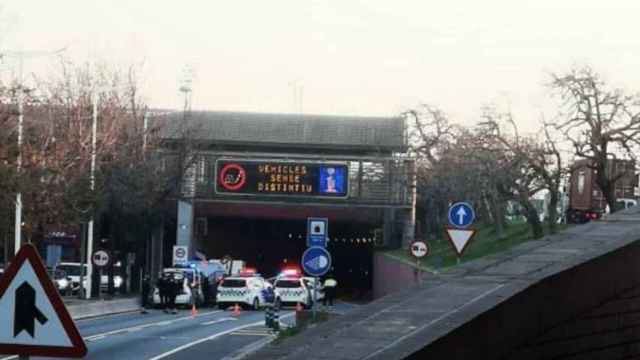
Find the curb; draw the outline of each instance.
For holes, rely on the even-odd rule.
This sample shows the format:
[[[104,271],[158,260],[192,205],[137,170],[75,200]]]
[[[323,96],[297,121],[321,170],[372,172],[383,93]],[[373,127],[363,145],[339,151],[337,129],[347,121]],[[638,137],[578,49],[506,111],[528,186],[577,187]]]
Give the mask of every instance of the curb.
[[[98,301],[81,304],[69,305],[67,308],[73,320],[77,320],[95,318],[106,316],[140,311],[139,298],[129,298],[127,299],[123,299],[104,301]]]

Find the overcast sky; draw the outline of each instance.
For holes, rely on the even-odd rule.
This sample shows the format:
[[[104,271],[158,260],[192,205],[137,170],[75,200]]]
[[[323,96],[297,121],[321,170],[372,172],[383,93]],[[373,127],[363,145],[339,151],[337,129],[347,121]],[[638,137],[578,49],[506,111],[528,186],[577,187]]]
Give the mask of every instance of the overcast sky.
[[[78,60],[97,59],[123,64],[145,62],[144,83],[149,102],[156,107],[179,107],[181,102],[178,87],[182,69],[188,64],[196,69],[192,106],[200,109],[277,112],[294,112],[293,81],[303,86],[303,112],[354,115],[394,115],[407,108],[425,101],[440,106],[460,122],[470,123],[485,103],[494,102],[510,106],[523,125],[537,120],[541,109],[547,111],[545,83],[549,72],[562,72],[574,64],[590,64],[615,84],[640,90],[640,1],[542,0],[427,1],[351,0],[252,0],[219,1],[103,0],[4,0],[1,11],[0,47],[11,50],[46,50],[69,46],[68,55]],[[27,62],[27,70],[43,71],[42,60]]]

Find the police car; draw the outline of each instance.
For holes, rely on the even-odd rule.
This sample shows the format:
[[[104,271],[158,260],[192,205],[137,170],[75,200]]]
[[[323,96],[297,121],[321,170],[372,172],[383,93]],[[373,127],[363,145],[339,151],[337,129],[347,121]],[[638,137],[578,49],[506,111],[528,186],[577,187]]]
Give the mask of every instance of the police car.
[[[219,308],[223,309],[236,304],[244,306],[249,306],[255,310],[260,309],[267,301],[264,295],[264,291],[273,286],[253,269],[244,269],[236,276],[228,277],[224,278],[218,286],[216,300]]]
[[[314,280],[316,279],[309,277],[303,277],[300,269],[294,268],[289,268],[284,270],[276,279],[274,285],[276,296],[276,303],[283,305],[295,305],[300,304],[306,308],[311,308],[314,302],[321,301],[324,297],[324,293],[321,285]],[[316,291],[313,290],[315,286]]]

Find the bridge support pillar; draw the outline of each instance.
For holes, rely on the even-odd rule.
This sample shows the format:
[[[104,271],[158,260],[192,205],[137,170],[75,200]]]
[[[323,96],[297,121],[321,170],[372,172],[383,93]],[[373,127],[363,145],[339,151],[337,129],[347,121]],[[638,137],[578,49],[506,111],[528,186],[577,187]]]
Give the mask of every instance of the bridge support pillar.
[[[178,200],[178,215],[176,241],[176,245],[184,246],[188,246],[189,250],[189,258],[192,257],[194,250],[193,235],[194,213],[194,207],[191,202],[183,200]]]

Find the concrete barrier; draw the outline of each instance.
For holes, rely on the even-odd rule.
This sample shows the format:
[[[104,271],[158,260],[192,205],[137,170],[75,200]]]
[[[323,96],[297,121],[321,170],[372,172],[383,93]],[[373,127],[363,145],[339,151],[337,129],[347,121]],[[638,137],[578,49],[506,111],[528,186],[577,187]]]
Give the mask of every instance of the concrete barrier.
[[[109,315],[130,312],[140,310],[140,299],[136,297],[134,298],[129,298],[108,300],[82,301],[72,303],[66,306],[73,320],[76,320]]]

